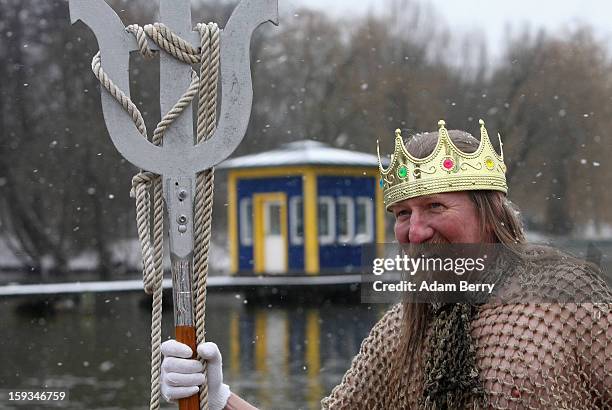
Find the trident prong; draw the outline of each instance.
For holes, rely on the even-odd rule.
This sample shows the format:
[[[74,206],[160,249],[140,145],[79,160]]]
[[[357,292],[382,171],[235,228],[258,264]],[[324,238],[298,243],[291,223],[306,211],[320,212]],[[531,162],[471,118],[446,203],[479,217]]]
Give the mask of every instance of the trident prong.
[[[79,19],[85,24],[90,27],[97,39],[105,71],[117,86],[129,97],[130,93],[129,82],[129,55],[131,51],[138,50],[137,44],[133,36],[125,31],[123,23],[109,5],[103,0],[70,0],[69,4],[71,21],[74,25]],[[155,172],[156,166],[163,161],[163,149],[152,144],[140,134],[129,116],[111,95],[102,90],[101,95],[102,108],[108,132],[117,150],[129,161],[138,167]]]
[[[278,24],[278,0],[242,0],[235,9],[221,34],[220,43],[221,107],[218,126],[212,137],[202,144],[171,144],[161,147],[155,146],[141,136],[130,118],[109,93],[102,92],[102,105],[108,131],[115,146],[126,159],[138,167],[162,175],[184,175],[193,174],[212,167],[228,157],[237,147],[244,136],[249,120],[253,97],[249,53],[250,39],[255,29],[267,21]],[[70,0],[70,13],[72,23],[80,20],[90,27],[98,40],[103,68],[116,85],[129,96],[129,53],[138,49],[134,38],[124,31],[124,26],[118,16],[104,0]],[[197,45],[199,41],[197,33],[191,32],[183,38]]]

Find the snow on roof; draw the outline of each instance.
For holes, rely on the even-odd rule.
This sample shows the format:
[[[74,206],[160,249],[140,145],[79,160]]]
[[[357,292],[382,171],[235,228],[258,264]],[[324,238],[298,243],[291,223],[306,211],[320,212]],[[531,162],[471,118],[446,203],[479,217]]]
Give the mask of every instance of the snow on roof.
[[[303,140],[284,144],[278,149],[260,153],[233,158],[222,162],[219,167],[225,169],[266,167],[275,166],[312,165],[326,165],[357,166],[378,167],[378,160],[376,155],[335,148],[331,147],[324,143],[312,140]]]

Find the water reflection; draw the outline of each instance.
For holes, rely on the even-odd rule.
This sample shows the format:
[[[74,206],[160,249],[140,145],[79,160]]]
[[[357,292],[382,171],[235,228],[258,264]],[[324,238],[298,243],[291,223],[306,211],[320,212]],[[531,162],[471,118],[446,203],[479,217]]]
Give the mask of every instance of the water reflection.
[[[17,314],[17,307],[25,302],[24,298],[0,299],[0,331],[3,336],[0,340],[0,388],[31,389],[52,388],[69,390],[69,400],[60,408],[75,409],[148,409],[149,379],[149,354],[150,312],[141,306],[142,294],[82,295],[73,306],[45,318],[31,312]],[[263,409],[318,409],[320,399],[338,383],[365,336],[384,310],[384,306],[346,305],[325,305],[316,307],[255,305],[244,301],[232,294],[211,293],[208,298],[207,319],[207,339],[217,343],[223,355],[225,380],[236,393]],[[164,312],[164,337],[172,335],[172,311]],[[0,401],[0,409],[14,408]],[[162,408],[177,408],[171,404]]]

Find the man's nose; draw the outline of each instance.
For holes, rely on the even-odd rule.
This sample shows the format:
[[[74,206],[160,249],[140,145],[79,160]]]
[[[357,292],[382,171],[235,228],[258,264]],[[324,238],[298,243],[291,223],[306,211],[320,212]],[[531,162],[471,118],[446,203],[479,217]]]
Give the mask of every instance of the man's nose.
[[[417,244],[423,243],[427,241],[433,237],[434,231],[428,224],[426,219],[414,211],[410,218],[409,241],[410,243]]]

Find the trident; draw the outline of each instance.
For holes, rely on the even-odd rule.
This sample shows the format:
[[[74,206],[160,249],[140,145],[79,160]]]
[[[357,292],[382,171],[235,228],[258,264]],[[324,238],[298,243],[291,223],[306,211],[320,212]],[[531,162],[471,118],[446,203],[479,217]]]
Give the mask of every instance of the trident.
[[[169,232],[174,304],[174,318],[177,340],[189,344],[195,353],[195,327],[193,309],[192,281],[194,240],[193,225],[196,174],[211,168],[225,159],[236,149],[245,135],[251,111],[253,96],[249,52],[251,36],[258,26],[268,21],[278,25],[278,0],[242,0],[235,9],[220,35],[221,106],[218,124],[212,136],[202,143],[194,144],[191,104],[185,107],[182,113],[165,132],[163,146],[154,145],[143,137],[128,114],[110,93],[102,91],[101,100],[106,127],[117,150],[135,166],[162,176],[163,194],[169,219]],[[119,17],[104,0],[69,0],[71,23],[80,20],[90,27],[97,39],[100,49],[100,57],[107,75],[129,100],[129,53],[140,49],[135,37],[127,32]],[[192,68],[165,53],[160,53],[160,105],[162,114],[170,111],[190,85]],[[159,20],[181,38],[192,44],[200,44],[199,34],[192,30],[190,0],[160,0]],[[197,395],[179,402],[181,409],[198,409]],[[152,42],[149,49],[160,50]]]

